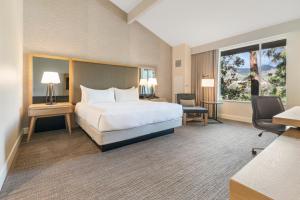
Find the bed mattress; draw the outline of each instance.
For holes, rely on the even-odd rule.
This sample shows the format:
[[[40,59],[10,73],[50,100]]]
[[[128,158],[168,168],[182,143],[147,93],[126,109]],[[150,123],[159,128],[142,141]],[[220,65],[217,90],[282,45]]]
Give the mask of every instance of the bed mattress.
[[[171,103],[162,102],[140,101],[134,102],[127,102],[105,103],[101,103],[97,104],[89,105],[85,103],[77,103],[75,110],[76,115],[87,122],[94,128],[100,132],[119,131],[117,130],[129,129],[162,122],[167,121],[178,119],[182,117],[182,106],[177,104]]]

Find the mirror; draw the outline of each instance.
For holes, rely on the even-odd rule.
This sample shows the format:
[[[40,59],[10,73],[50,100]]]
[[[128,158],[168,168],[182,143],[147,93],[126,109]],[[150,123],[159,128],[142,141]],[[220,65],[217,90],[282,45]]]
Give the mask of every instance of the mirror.
[[[58,74],[60,83],[57,83],[53,85],[54,91],[54,97],[57,103],[58,102],[68,102],[69,100],[69,62],[68,60],[48,58],[38,57],[33,57],[32,63],[33,77],[33,100],[32,98],[33,103],[45,103],[46,99],[46,94],[48,85],[44,83],[41,83],[44,72],[57,72]]]
[[[154,92],[156,84],[157,85],[157,82],[156,77],[157,79],[156,68],[154,67],[140,67],[140,91],[141,97],[146,97],[153,96],[155,91]],[[156,83],[153,83],[154,80]]]

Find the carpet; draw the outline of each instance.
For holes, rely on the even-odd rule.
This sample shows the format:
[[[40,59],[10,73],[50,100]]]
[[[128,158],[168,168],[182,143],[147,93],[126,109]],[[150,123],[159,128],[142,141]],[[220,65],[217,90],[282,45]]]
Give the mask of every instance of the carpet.
[[[81,129],[75,129],[70,137],[64,130],[34,134],[29,144],[23,138],[15,160],[0,194],[0,199],[44,199],[89,199],[112,200],[214,200],[224,200],[229,199],[229,179],[253,158],[251,151],[251,147],[265,147],[273,141],[276,136],[270,133],[264,134],[260,139],[257,135],[258,131],[247,124],[226,121],[222,124],[211,124],[207,126],[197,123],[191,123],[185,127],[175,128],[175,133],[130,145],[102,153],[99,149]]]

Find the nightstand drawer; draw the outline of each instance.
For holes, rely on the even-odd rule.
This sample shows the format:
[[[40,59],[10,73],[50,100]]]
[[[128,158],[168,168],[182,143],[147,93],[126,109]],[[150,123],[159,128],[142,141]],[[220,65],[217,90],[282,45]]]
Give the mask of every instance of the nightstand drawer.
[[[49,116],[62,115],[68,113],[72,113],[73,111],[72,107],[62,107],[64,108],[59,108],[43,109],[29,109],[28,114],[28,116],[32,117],[33,116]]]

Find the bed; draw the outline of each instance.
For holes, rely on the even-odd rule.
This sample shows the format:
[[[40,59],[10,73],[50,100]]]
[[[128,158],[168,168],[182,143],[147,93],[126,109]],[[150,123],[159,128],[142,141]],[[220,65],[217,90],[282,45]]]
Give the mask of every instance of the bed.
[[[75,117],[76,121],[80,126],[92,139],[99,146],[102,151],[106,151],[118,147],[137,142],[147,139],[167,134],[173,133],[175,128],[182,125],[182,106],[176,104],[160,102],[142,101],[143,100],[135,102],[105,103],[90,105],[83,103],[77,103],[75,109]]]
[[[72,69],[73,75],[71,81],[72,88],[71,89],[72,102],[75,106],[75,121],[90,137],[100,148],[103,152],[104,151],[163,135],[169,134],[174,132],[174,128],[182,126],[182,109],[181,105],[164,102],[155,102],[138,99],[138,92],[139,68],[133,67],[78,61],[73,61]],[[110,97],[98,95],[98,99],[102,99],[102,102],[97,101],[87,102],[80,88],[83,85],[89,88],[94,88],[98,91],[102,90],[111,96]],[[128,99],[128,94],[122,96],[117,94],[127,93],[131,89],[135,91],[134,99]],[[112,96],[111,91],[115,92]]]

